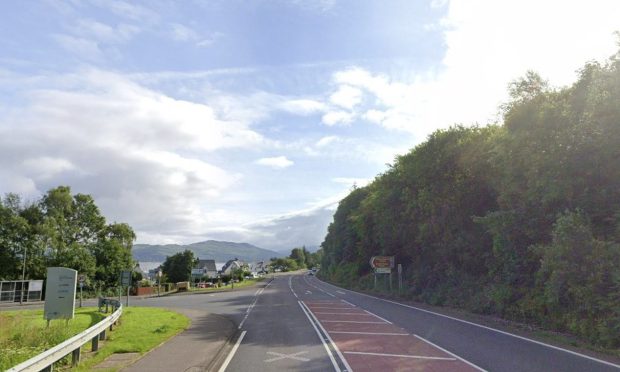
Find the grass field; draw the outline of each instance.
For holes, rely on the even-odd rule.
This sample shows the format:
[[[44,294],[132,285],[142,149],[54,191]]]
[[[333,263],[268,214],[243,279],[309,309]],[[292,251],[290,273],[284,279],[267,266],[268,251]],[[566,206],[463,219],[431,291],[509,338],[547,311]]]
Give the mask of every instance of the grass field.
[[[98,313],[97,308],[82,308],[76,310],[76,317],[68,322],[60,320],[53,321],[50,327],[46,329],[46,322],[43,318],[43,310],[26,310],[0,313],[0,370],[5,370],[30,358],[88,328],[104,318],[104,314]],[[90,353],[90,343],[84,344],[82,360],[78,370],[86,371],[103,360],[108,356],[114,353],[137,352],[142,354],[150,350],[188,327],[190,322],[186,316],[168,310],[153,308],[128,307],[124,309],[119,324],[112,332],[108,332],[108,339],[100,344],[99,352]]]

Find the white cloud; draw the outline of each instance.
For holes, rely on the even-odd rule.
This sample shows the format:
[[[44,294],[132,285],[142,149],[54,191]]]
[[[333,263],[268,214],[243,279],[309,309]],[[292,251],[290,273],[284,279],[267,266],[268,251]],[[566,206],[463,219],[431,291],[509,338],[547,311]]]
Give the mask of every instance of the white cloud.
[[[315,146],[319,148],[328,146],[328,145],[333,143],[339,141],[339,137],[335,136],[324,136],[326,137],[322,137],[319,141],[316,142]]]
[[[171,27],[171,34],[173,38],[178,41],[194,41],[198,39],[198,35],[195,31],[188,27],[178,23],[174,23],[170,25]]]
[[[284,156],[280,156],[276,157],[271,157],[258,159],[255,164],[271,167],[275,169],[283,169],[291,166],[295,163]]]
[[[315,100],[309,99],[295,99],[293,100],[286,100],[281,104],[281,108],[285,111],[296,114],[301,115],[309,115],[326,111],[327,107],[324,103]]]
[[[140,32],[140,28],[134,25],[122,24],[115,27],[90,19],[79,19],[75,26],[71,27],[73,33],[82,37],[91,37],[101,42],[112,43],[123,43],[127,42],[133,38],[133,36]]]
[[[343,111],[329,111],[322,116],[322,121],[325,125],[332,126],[340,124],[346,125],[352,122],[354,118],[354,114],[349,112]]]
[[[30,103],[23,108],[15,108],[0,118],[0,192],[19,192],[33,199],[57,185],[72,185],[73,191],[92,194],[108,220],[128,222],[138,233],[177,236],[190,236],[211,226],[213,206],[218,204],[224,194],[237,185],[242,175],[213,164],[214,152],[232,148],[260,147],[264,141],[263,137],[250,129],[247,123],[221,119],[214,109],[208,105],[179,100],[139,85],[118,74],[91,70],[78,75],[38,78],[41,86],[62,83],[55,89],[42,89],[30,92]]]
[[[330,125],[354,122],[361,119],[380,125],[387,129],[411,132],[419,143],[432,131],[458,123],[471,124],[485,124],[498,121],[499,106],[508,99],[507,86],[513,80],[523,75],[529,68],[537,71],[553,85],[558,86],[569,84],[576,79],[576,72],[588,59],[604,60],[615,52],[613,32],[620,27],[620,7],[616,1],[571,2],[559,1],[544,2],[470,1],[455,0],[447,2],[436,2],[436,6],[447,7],[447,16],[435,27],[444,31],[447,50],[441,65],[427,71],[418,72],[410,79],[400,80],[382,73],[374,73],[361,67],[351,67],[334,73],[332,80],[341,94],[329,96],[332,103],[352,111],[346,112],[333,110],[323,116],[323,123]],[[361,91],[360,95],[350,89]]]
[[[89,39],[62,34],[58,34],[53,36],[53,37],[59,44],[64,49],[75,55],[90,61],[98,61],[103,60],[103,55],[104,55],[97,42]]]
[[[347,85],[341,85],[336,92],[330,95],[329,99],[332,104],[339,106],[343,108],[351,110],[362,101],[362,92],[360,89]]]
[[[351,186],[363,187],[369,184],[372,180],[373,179],[363,178],[362,178],[340,177],[336,177],[338,178],[333,178],[332,181],[337,183],[346,185]]]

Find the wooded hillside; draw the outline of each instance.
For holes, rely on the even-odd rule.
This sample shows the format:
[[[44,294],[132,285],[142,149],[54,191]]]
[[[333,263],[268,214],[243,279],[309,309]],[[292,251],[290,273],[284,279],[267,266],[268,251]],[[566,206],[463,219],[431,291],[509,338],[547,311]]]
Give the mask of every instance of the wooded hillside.
[[[510,85],[511,101],[503,107],[503,125],[480,127],[454,127],[436,132],[406,155],[399,156],[391,167],[366,187],[354,189],[340,204],[323,244],[322,273],[327,279],[347,285],[369,288],[372,283],[371,269],[368,262],[372,255],[394,255],[404,268],[408,297],[433,304],[454,306],[573,333],[594,343],[610,347],[620,347],[620,61],[617,55],[605,64],[589,62],[579,73],[578,81],[568,88],[552,89],[536,74],[531,72]]]

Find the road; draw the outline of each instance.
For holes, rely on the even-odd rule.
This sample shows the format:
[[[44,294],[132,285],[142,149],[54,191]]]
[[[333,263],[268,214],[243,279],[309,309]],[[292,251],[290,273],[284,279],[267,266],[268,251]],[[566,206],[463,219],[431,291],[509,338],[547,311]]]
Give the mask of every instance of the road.
[[[151,306],[203,310],[229,317],[237,326],[238,332],[220,371],[271,371],[292,370],[315,371],[547,371],[620,371],[620,365],[590,357],[456,318],[346,290],[323,282],[313,276],[295,274],[278,276],[256,287],[229,292],[132,300],[131,306]]]
[[[253,370],[257,371],[298,370],[335,370],[374,371],[378,370],[461,371],[619,371],[620,366],[479,325],[423,310],[349,291],[322,282],[313,276],[303,275],[279,276],[253,300],[242,320],[237,347],[231,351],[226,371]]]

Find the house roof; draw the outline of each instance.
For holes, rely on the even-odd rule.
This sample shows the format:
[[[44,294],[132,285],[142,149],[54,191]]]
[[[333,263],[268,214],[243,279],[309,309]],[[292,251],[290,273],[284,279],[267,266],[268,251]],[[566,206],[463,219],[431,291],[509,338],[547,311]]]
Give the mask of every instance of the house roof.
[[[196,264],[196,268],[205,269],[208,271],[217,271],[216,267],[215,260],[209,259],[205,260],[199,260],[197,266]]]

